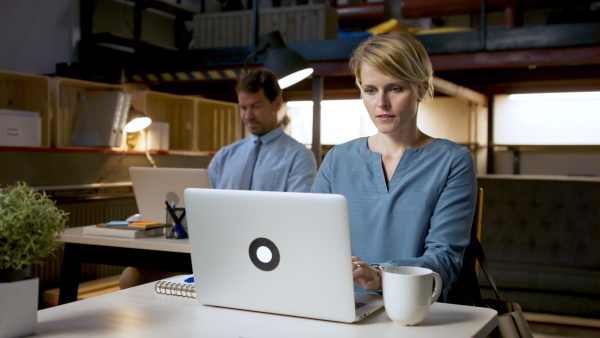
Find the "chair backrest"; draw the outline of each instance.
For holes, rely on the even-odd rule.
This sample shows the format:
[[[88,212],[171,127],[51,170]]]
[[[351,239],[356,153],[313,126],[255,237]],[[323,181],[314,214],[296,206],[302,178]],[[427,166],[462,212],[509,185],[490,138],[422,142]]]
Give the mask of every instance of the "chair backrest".
[[[466,305],[474,305],[475,302],[471,288],[478,288],[478,285],[472,285],[474,280],[470,277],[473,270],[475,271],[475,276],[477,276],[479,269],[479,265],[473,248],[471,244],[468,245],[464,254],[462,267],[460,272],[452,286],[452,291],[447,300],[450,303]],[[481,239],[483,210],[483,200],[484,192],[482,188],[478,188],[477,193],[477,201],[471,229],[471,238]]]
[[[477,199],[475,211],[471,231],[471,239],[474,236],[481,241],[482,226],[483,208],[483,203],[484,193],[483,188],[479,187],[477,191]],[[476,275],[478,274],[479,268],[475,255],[470,255],[469,257],[465,257],[473,261]]]

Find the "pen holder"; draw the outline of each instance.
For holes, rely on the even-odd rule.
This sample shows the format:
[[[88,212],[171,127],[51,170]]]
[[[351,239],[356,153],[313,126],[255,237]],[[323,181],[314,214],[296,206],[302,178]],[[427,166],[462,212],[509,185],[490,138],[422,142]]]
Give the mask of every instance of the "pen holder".
[[[174,208],[166,207],[166,228],[165,237],[169,239],[183,239],[188,237],[187,232],[185,221],[185,208]]]

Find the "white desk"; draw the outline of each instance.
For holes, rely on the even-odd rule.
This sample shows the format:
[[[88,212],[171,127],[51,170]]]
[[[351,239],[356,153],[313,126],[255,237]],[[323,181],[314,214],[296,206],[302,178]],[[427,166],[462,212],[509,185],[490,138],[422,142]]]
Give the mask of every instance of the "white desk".
[[[100,236],[83,235],[83,227],[68,228],[61,236],[61,241],[66,243],[60,282],[59,304],[64,304],[76,300],[81,273],[81,263],[90,263],[116,265],[171,271],[186,272],[192,273],[189,240],[187,239],[167,239],[163,236],[140,238],[136,239]]]
[[[403,327],[394,325],[388,318],[383,309],[355,324],[340,323],[203,306],[194,299],[165,295],[159,295],[154,292],[154,282],[144,285],[39,311],[38,316],[37,336],[44,337],[226,337],[303,337],[344,337],[486,337],[497,325],[497,316],[495,311],[490,309],[439,303],[433,305],[427,319],[418,327]]]
[[[61,242],[82,244],[89,245],[95,245],[126,248],[151,250],[162,251],[186,253],[190,254],[189,239],[168,239],[163,236],[159,236],[139,238],[135,239],[131,238],[126,238],[102,236],[83,235],[83,227],[74,227],[66,229],[61,235]]]

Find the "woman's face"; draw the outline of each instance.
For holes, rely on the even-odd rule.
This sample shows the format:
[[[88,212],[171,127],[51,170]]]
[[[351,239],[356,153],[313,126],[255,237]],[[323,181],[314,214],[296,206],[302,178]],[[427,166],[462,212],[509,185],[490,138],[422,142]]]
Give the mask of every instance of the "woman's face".
[[[381,134],[396,133],[402,133],[403,130],[416,127],[418,101],[419,97],[413,87],[406,82],[382,73],[375,68],[367,64],[363,63],[360,70],[361,80],[361,93],[362,99],[371,119],[378,130]]]

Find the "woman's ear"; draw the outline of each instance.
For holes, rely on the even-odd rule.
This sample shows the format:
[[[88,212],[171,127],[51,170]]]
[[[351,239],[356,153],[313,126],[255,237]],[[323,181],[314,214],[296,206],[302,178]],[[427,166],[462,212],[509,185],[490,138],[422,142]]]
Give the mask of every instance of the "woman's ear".
[[[424,82],[420,87],[419,85],[419,96],[418,101],[421,102],[425,96],[428,91],[429,85],[429,83],[428,82]]]

